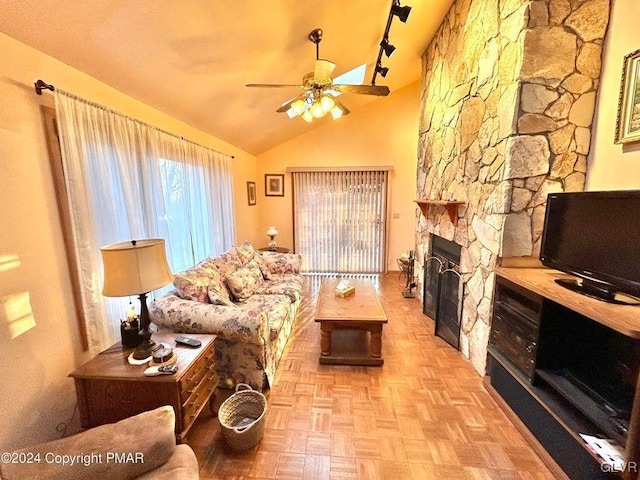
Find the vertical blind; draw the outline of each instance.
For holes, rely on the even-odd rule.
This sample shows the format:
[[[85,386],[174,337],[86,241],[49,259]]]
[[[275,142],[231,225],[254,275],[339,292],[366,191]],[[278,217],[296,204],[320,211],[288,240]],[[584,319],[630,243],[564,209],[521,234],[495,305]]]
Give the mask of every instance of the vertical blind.
[[[303,271],[311,273],[383,273],[386,254],[385,242],[388,172],[381,170],[358,171],[292,171],[294,195],[294,233],[295,251],[303,256]]]

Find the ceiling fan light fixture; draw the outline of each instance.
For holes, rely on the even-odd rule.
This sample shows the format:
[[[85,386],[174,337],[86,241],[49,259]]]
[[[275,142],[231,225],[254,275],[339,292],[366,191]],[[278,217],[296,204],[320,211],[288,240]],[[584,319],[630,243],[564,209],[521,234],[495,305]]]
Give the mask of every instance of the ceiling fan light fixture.
[[[325,112],[330,112],[335,105],[336,104],[334,99],[329,95],[323,94],[320,99],[320,103],[322,107]]]
[[[411,6],[401,6],[399,2],[395,2],[391,8],[391,14],[397,16],[401,22],[406,23],[406,22],[411,10]]]
[[[338,105],[336,105],[331,109],[330,113],[331,113],[333,119],[335,120],[343,116],[344,112],[342,108]]]
[[[302,114],[307,108],[306,102],[304,100],[300,99],[292,103],[290,108],[294,114],[294,116],[296,116]]]
[[[320,101],[315,101],[312,105],[309,110],[309,111],[314,118],[321,118],[327,113],[324,109]]]
[[[391,57],[391,56],[394,52],[396,48],[395,46],[389,43],[387,38],[384,38],[380,43],[380,45],[384,52],[387,57]]]
[[[310,110],[307,110],[302,113],[301,118],[305,121],[309,123],[312,122],[313,118],[312,114],[311,114]]]

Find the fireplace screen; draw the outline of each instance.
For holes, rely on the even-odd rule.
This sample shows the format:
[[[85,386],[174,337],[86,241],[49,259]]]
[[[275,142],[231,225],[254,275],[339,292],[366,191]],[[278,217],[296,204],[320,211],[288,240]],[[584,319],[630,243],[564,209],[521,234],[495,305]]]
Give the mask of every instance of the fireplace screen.
[[[431,256],[425,258],[424,267],[423,313],[435,320],[435,334],[441,337],[455,348],[459,350],[459,339],[462,308],[462,303],[464,296],[464,284],[459,273],[460,253],[461,247],[455,243],[438,236],[432,236]]]
[[[459,350],[460,325],[464,285],[458,272],[453,269],[447,269],[441,273],[441,283],[438,307],[438,312],[435,330],[435,334],[442,338],[455,348]]]
[[[432,256],[425,260],[424,269],[424,284],[423,307],[423,313],[431,318],[435,320],[437,315],[438,300],[440,285],[440,273],[444,270],[444,266],[442,260],[436,256]]]

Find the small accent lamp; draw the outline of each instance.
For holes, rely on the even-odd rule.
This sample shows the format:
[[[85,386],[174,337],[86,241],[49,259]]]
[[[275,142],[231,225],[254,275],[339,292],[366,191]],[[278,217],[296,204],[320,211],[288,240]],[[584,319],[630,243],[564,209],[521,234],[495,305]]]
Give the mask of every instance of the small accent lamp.
[[[266,233],[270,238],[270,239],[268,243],[269,250],[275,251],[277,248],[277,244],[275,240],[275,238],[278,234],[279,233],[275,227],[276,226],[270,226],[267,231]]]
[[[103,295],[110,297],[120,297],[134,295],[139,295],[140,303],[140,329],[141,342],[136,349],[133,355],[134,360],[142,360],[151,356],[155,345],[151,339],[150,322],[146,299],[147,293],[162,287],[172,282],[172,275],[167,262],[165,248],[165,243],[163,239],[146,239],[144,240],[135,240],[108,245],[100,248],[104,266],[104,278]]]

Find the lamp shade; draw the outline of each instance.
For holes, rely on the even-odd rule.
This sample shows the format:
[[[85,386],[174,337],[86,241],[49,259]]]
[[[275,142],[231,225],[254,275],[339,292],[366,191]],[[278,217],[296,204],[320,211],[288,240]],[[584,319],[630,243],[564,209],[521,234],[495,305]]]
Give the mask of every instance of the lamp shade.
[[[105,246],[100,249],[102,254],[104,269],[104,277],[103,296],[115,297],[144,294],[164,286],[172,282],[172,275],[167,262],[165,248],[165,243],[163,239],[147,239],[118,243]]]

